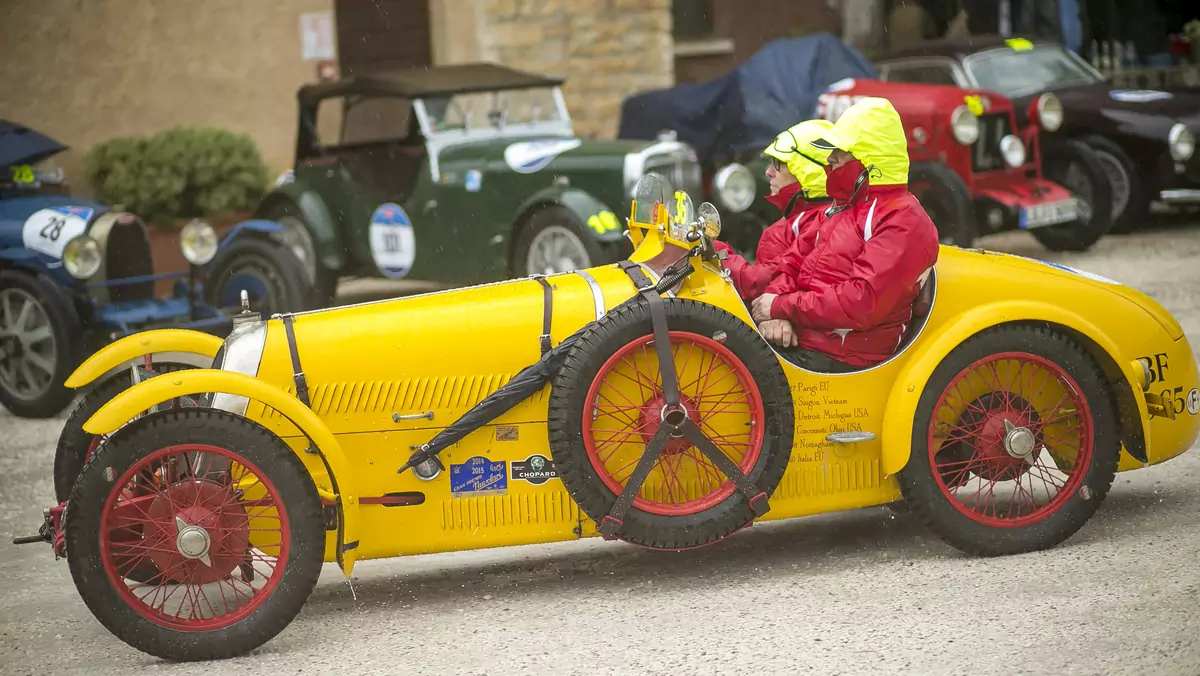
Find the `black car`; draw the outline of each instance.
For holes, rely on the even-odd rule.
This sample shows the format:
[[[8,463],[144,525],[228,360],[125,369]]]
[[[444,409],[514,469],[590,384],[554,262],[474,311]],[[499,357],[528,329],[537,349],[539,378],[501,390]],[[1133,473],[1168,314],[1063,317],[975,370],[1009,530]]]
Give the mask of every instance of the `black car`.
[[[1151,201],[1158,201],[1171,205],[1200,204],[1200,158],[1196,157],[1194,136],[1200,129],[1200,90],[1138,90],[1114,88],[1098,70],[1056,42],[985,36],[962,41],[937,40],[894,51],[875,61],[881,80],[954,85],[992,90],[1012,98],[1018,117],[1039,117],[1048,150],[1055,142],[1082,141],[1097,153],[1112,184],[1114,232],[1130,231],[1144,221]],[[1039,101],[1040,94],[1054,93],[1055,99]]]

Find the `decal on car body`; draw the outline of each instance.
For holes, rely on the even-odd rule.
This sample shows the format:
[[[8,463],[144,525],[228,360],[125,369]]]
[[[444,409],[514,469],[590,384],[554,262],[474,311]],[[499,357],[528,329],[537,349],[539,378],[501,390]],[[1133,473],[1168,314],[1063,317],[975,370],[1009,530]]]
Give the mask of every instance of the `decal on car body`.
[[[1200,389],[1194,388],[1189,393],[1186,402],[1186,406],[1189,414],[1194,415],[1200,414]]]
[[[536,485],[544,484],[550,479],[558,477],[555,466],[546,456],[539,454],[534,454],[522,461],[514,461],[511,465],[511,475],[514,480],[521,480]]]
[[[85,233],[88,224],[94,213],[94,208],[71,206],[60,206],[40,210],[32,214],[25,222],[23,228],[23,241],[26,248],[60,259],[67,243],[76,237]]]
[[[534,173],[541,170],[562,153],[579,147],[583,142],[579,139],[552,139],[535,141],[515,143],[506,148],[504,154],[505,161],[511,169],[519,173]]]
[[[369,245],[376,267],[387,277],[397,279],[405,277],[411,270],[415,257],[415,239],[412,223],[404,209],[395,203],[387,203],[378,207],[372,215],[369,232]]]
[[[481,456],[473,456],[461,464],[450,464],[451,493],[456,497],[466,497],[486,495],[503,495],[507,493],[507,469],[505,461],[493,461]]]

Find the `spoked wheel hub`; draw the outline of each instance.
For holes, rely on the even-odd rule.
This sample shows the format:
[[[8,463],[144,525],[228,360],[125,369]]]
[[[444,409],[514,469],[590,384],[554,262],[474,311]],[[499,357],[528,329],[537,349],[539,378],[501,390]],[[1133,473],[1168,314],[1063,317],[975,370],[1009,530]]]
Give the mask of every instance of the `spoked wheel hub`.
[[[681,396],[681,404],[674,406],[667,405],[664,394],[660,393],[647,401],[640,409],[638,430],[645,443],[649,443],[658,427],[664,423],[677,428],[687,419],[697,424],[703,424],[695,403],[690,398]],[[678,428],[674,430],[669,433],[668,440],[663,455],[681,455],[693,446]]]
[[[147,511],[148,521],[145,525],[145,540],[151,544],[150,556],[169,581],[208,584],[224,578],[245,559],[249,541],[249,520],[244,507],[230,488],[208,480],[187,480],[171,486],[164,492],[157,495]]]
[[[963,422],[973,433],[973,437],[967,444],[977,462],[973,468],[973,472],[984,479],[991,480],[1016,477],[1028,471],[1036,457],[1036,451],[1040,445],[1034,430],[1038,421],[1037,413],[1027,401],[1017,395],[988,393],[976,400],[964,416]]]

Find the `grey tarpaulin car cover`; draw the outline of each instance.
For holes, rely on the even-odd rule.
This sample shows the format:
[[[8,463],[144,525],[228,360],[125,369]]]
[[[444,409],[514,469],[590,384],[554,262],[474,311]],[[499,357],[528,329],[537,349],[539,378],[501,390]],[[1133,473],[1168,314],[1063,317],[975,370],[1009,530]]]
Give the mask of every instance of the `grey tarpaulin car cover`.
[[[627,98],[623,103],[618,138],[652,140],[662,131],[674,130],[680,140],[693,146],[703,164],[722,154],[749,149],[762,150],[782,130],[815,115],[819,96],[833,83],[846,78],[877,79],[876,73],[864,56],[828,32],[805,37],[775,40],[762,48],[737,68],[711,81],[640,93]]]

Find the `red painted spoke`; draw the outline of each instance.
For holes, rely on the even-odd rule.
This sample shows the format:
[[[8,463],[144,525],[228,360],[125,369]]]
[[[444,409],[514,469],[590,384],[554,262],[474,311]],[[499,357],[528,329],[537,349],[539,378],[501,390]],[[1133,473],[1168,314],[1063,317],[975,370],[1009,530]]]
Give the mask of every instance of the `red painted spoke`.
[[[614,388],[610,388],[617,394],[623,398],[629,403],[629,407],[622,409],[618,403],[606,397],[599,391],[597,391],[596,396],[598,400],[602,400],[612,406],[616,407],[620,410],[624,411],[633,410],[640,410],[641,406],[629,400],[625,394]],[[636,424],[635,418],[630,418],[625,421],[631,424]]]

